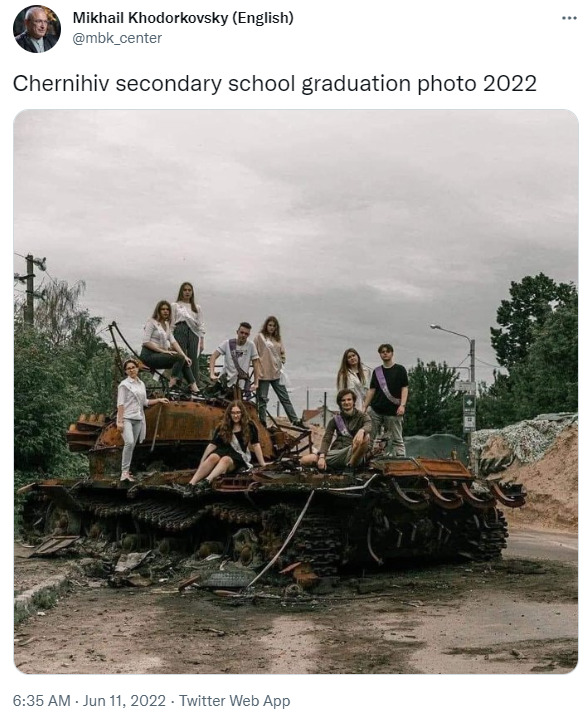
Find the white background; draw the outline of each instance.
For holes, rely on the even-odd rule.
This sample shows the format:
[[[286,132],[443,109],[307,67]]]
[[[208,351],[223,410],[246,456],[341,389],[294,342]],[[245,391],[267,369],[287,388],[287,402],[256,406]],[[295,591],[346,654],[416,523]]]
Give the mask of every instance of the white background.
[[[488,4],[466,2],[364,3],[310,1],[239,4],[223,0],[104,3],[95,0],[94,4],[63,2],[51,6],[62,20],[61,42],[47,56],[24,53],[12,40],[12,19],[23,5],[5,1],[2,48],[2,200],[4,286],[8,287],[12,258],[12,127],[15,116],[25,109],[229,109],[544,109],[569,110],[577,115],[580,129],[580,238],[583,233],[583,177],[587,160],[582,131],[586,117],[586,81],[581,67],[586,45],[586,22],[579,2],[496,2]],[[4,713],[14,714],[33,709],[12,707],[13,694],[71,694],[74,699],[120,693],[153,692],[225,695],[232,692],[283,695],[294,701],[287,714],[426,713],[444,715],[514,713],[552,715],[579,702],[585,668],[582,664],[569,676],[483,677],[423,676],[164,676],[25,676],[13,666],[11,585],[12,501],[10,449],[7,444],[4,507],[5,584],[2,594],[2,652],[0,666],[4,677],[0,703]],[[301,77],[371,76],[382,73],[394,77],[472,77],[482,86],[484,74],[537,75],[537,93],[496,92],[407,94],[318,94],[306,98],[299,94],[223,93],[214,97],[191,93],[68,93],[14,92],[11,81],[17,73],[39,77],[73,77],[76,73],[110,78],[191,76],[198,77],[296,76]],[[107,13],[122,10],[139,10],[145,13],[263,11],[293,10],[294,26],[238,27],[162,25],[153,26],[73,25],[73,9]],[[146,32],[163,35],[160,45],[113,46],[75,46],[70,38],[76,32]],[[31,196],[30,212],[44,212]],[[4,356],[5,377],[10,374],[10,357]],[[562,15],[579,16],[577,21],[562,21]],[[12,422],[6,420],[4,436]]]

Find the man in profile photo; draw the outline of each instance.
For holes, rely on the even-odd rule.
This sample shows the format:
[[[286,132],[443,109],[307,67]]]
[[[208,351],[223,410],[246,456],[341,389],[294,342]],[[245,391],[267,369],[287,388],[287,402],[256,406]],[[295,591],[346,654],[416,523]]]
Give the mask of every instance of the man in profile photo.
[[[53,48],[58,41],[58,37],[52,34],[48,34],[49,24],[49,19],[46,10],[40,6],[34,6],[27,9],[24,20],[26,30],[15,37],[16,42],[26,51],[36,53],[45,52]]]

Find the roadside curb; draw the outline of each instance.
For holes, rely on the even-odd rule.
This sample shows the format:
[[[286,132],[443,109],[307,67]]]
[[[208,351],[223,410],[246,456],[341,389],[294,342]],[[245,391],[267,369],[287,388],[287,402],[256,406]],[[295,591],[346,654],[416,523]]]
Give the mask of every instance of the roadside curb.
[[[14,620],[16,625],[37,610],[53,607],[57,598],[68,590],[70,583],[70,578],[64,574],[58,574],[19,594],[14,597]]]

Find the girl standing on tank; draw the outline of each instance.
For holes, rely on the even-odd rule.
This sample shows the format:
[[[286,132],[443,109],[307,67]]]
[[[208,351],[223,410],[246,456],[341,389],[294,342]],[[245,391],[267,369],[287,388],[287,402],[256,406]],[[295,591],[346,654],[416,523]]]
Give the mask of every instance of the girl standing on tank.
[[[195,303],[193,285],[189,282],[184,282],[180,287],[176,301],[171,304],[171,329],[177,342],[184,352],[192,361],[191,367],[197,383],[199,379],[199,363],[198,358],[204,349],[204,342],[205,328],[203,323],[201,306]]]
[[[282,381],[283,372],[282,367],[285,362],[285,350],[281,338],[279,322],[275,316],[268,316],[265,321],[260,331],[254,340],[259,355],[261,372],[256,396],[259,417],[263,424],[267,425],[267,408],[269,389],[271,385],[285,411],[290,422],[295,425],[302,427],[302,423],[298,418],[289,396],[286,386]]]
[[[356,349],[350,348],[344,352],[339,370],[337,374],[337,391],[345,389],[351,390],[356,395],[356,401],[355,406],[357,410],[362,411],[365,397],[369,389],[371,376],[371,370],[361,362],[361,359]]]
[[[146,425],[144,407],[159,403],[163,404],[170,403],[167,398],[148,399],[146,393],[146,386],[138,376],[139,368],[138,360],[129,359],[124,362],[123,367],[126,377],[119,385],[117,399],[117,412],[116,425],[118,430],[122,433],[124,444],[122,455],[121,475],[120,480],[125,481],[136,482],[130,471],[130,466],[135,445],[139,441],[143,441],[146,433]]]
[[[172,377],[169,382],[169,388],[173,388],[182,375],[188,384],[192,393],[197,393],[199,389],[191,369],[192,361],[181,348],[174,336],[170,328],[171,306],[169,302],[163,300],[158,302],[152,316],[145,325],[140,360],[150,368],[157,369],[164,369],[171,368]]]

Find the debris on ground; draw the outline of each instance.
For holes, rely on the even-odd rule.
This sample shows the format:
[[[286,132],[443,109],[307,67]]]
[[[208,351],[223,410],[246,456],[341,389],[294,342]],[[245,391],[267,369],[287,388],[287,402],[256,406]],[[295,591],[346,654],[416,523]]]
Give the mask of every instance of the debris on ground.
[[[140,566],[150,554],[151,551],[147,551],[142,553],[129,553],[121,555],[115,567],[115,573],[120,573],[129,572]]]
[[[564,413],[566,414],[543,414],[531,420],[526,420],[505,427],[501,429],[488,429],[477,431],[472,434],[472,448],[477,452],[481,469],[484,474],[493,473],[505,468],[516,459],[522,463],[532,463],[541,459],[553,444],[558,435],[567,428],[578,424],[578,414]]]
[[[509,511],[508,520],[509,526],[576,532],[578,528],[578,414],[545,414],[532,421],[526,421],[495,431],[479,431],[473,434],[473,445],[479,452],[481,470],[493,480],[498,480],[502,483],[523,483],[527,492],[526,504],[517,511]]]

